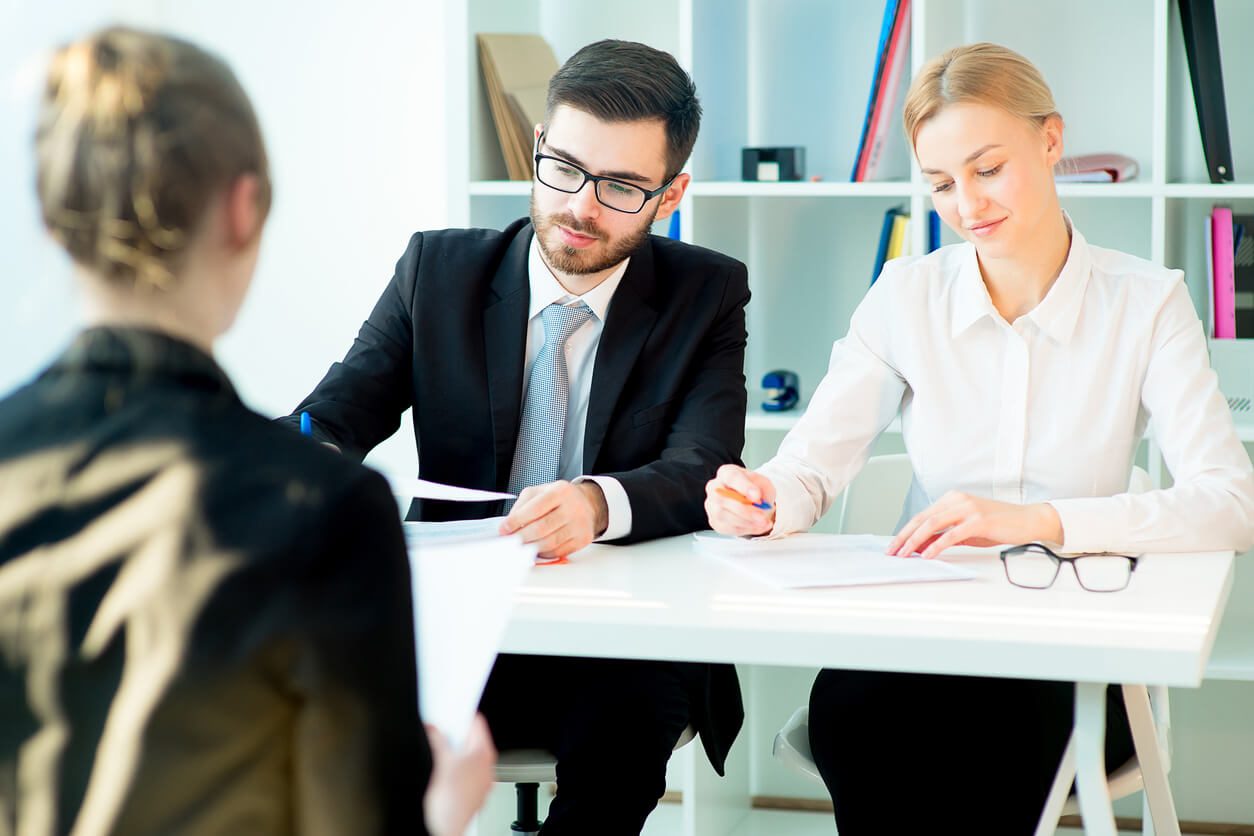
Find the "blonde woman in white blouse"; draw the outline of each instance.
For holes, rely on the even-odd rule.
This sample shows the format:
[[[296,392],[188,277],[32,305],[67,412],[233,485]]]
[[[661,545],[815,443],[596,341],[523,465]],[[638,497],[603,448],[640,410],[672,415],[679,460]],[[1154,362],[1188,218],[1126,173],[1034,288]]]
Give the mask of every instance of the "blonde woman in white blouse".
[[[811,527],[864,464],[875,439],[898,413],[915,476],[890,554],[935,556],[950,546],[1044,541],[1070,551],[1247,550],[1254,541],[1254,474],[1207,359],[1204,334],[1179,271],[1089,244],[1060,207],[1051,171],[1063,154],[1063,123],[1040,71],[1020,55],[990,43],[950,49],[920,70],[905,101],[905,128],[938,214],[965,242],[926,255],[891,260],[857,309],[808,408],[773,459],[755,472],[727,464],[707,486],[706,508],[712,529],[728,534],[778,537]],[[922,826],[958,814],[972,832],[1029,833],[1034,827],[1072,722],[1070,686],[1057,683],[824,670],[811,693],[811,747],[834,801],[840,836]],[[1169,488],[1131,496],[1126,491],[1136,449],[1149,419],[1175,483]],[[1110,689],[1107,763],[1116,768],[1132,751],[1118,688]],[[766,511],[724,496],[719,487],[771,505]],[[970,805],[971,788],[990,804]]]

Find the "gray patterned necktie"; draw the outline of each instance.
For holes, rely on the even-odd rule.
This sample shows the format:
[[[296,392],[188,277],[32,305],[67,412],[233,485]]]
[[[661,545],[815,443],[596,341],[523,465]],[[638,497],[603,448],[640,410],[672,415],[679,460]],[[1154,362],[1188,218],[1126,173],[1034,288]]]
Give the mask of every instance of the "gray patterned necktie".
[[[570,335],[587,321],[594,313],[586,305],[570,306],[550,304],[541,312],[545,333],[545,342],[533,366],[527,388],[508,488],[509,493],[519,493],[523,488],[553,481],[557,479],[568,400],[569,376],[565,355],[565,344]]]

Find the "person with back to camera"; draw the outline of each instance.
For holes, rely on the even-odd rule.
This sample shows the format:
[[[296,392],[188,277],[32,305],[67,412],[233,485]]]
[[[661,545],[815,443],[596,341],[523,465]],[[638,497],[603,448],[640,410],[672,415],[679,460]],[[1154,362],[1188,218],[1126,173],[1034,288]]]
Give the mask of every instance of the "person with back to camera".
[[[1059,205],[1052,170],[1063,154],[1063,124],[1044,79],[1026,58],[995,44],[974,44],[950,50],[924,66],[912,83],[904,108],[905,129],[939,215],[965,241],[924,256],[891,260],[859,306],[809,407],[773,458],[755,472],[725,464],[707,487],[706,509],[712,528],[731,535],[780,537],[812,526],[865,463],[872,443],[898,413],[915,477],[889,554],[933,558],[951,546],[1045,542],[1069,551],[1244,551],[1254,540],[1254,474],[1207,359],[1205,338],[1180,272],[1088,243]],[[961,821],[972,833],[1032,833],[1073,723],[1072,685],[1061,683],[884,672],[824,670],[810,696],[810,745],[833,802],[840,835],[923,831],[944,820]],[[1137,495],[1126,492],[1137,447],[1150,418],[1175,484]],[[1109,688],[1106,763],[1115,769],[1133,753],[1120,688]],[[720,487],[772,505],[765,512],[717,492]]]
[[[108,28],[56,50],[48,73],[36,137],[39,197],[46,228],[72,258],[88,324],[52,366],[0,405],[0,834],[460,834],[490,788],[495,755],[483,718],[477,718],[464,749],[454,754],[438,733],[426,734],[419,717],[408,558],[393,498],[383,477],[246,409],[212,356],[214,340],[231,326],[250,284],[271,199],[267,157],[254,111],[230,69],[218,58],[183,40],[126,28]]]

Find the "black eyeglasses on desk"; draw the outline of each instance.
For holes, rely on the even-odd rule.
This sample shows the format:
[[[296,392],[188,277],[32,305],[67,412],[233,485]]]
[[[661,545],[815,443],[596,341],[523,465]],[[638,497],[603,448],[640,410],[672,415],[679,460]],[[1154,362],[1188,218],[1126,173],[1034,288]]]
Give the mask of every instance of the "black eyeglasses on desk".
[[[1127,586],[1140,556],[1106,553],[1091,553],[1062,557],[1040,543],[1028,543],[1003,550],[1000,555],[1008,580],[1014,585],[1031,589],[1046,589],[1054,583],[1064,563],[1070,564],[1081,586],[1087,590],[1097,592],[1113,592],[1122,590]]]

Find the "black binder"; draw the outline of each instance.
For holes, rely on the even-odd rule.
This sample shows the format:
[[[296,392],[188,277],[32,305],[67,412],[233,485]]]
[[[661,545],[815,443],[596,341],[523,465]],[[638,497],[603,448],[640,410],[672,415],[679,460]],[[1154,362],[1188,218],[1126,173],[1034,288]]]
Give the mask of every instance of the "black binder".
[[[1182,28],[1202,142],[1209,178],[1212,183],[1220,183],[1234,179],[1214,0],[1178,0]]]

